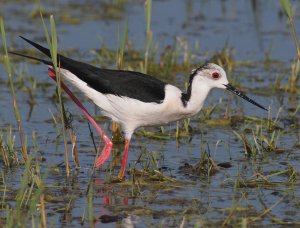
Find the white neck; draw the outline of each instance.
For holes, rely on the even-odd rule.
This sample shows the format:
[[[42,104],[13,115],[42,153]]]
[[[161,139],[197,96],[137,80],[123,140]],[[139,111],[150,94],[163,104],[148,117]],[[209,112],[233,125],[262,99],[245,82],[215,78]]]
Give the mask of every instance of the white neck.
[[[211,89],[212,88],[205,83],[200,80],[198,82],[194,82],[192,85],[191,90],[191,94],[190,98],[186,103],[185,109],[187,113],[189,113],[192,115],[194,115],[200,111],[204,104],[206,98]]]

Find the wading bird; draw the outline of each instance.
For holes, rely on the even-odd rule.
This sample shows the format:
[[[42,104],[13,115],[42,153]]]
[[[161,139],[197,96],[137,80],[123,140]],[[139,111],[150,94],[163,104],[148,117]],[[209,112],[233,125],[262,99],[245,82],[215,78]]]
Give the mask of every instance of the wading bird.
[[[159,125],[185,118],[190,117],[198,113],[201,109],[207,96],[212,88],[219,88],[229,90],[247,101],[265,110],[265,108],[248,97],[242,92],[233,87],[228,81],[225,72],[223,68],[213,63],[207,63],[192,71],[190,75],[187,91],[183,92],[178,88],[170,84],[164,82],[152,76],[144,74],[139,72],[98,68],[91,65],[68,58],[58,54],[57,57],[59,67],[58,72],[62,77],[62,79],[67,81],[81,91],[101,109],[103,114],[121,125],[125,138],[124,152],[121,170],[119,178],[124,177],[128,155],[130,141],[133,133],[138,127],[145,126]],[[76,103],[104,140],[105,145],[99,158],[97,158],[95,163],[96,167],[102,166],[109,157],[113,144],[96,123],[91,116],[79,101],[62,81],[62,87],[72,99]],[[9,53],[36,60],[48,65],[48,75],[56,81],[56,74],[51,61],[46,60],[13,52]],[[20,37],[49,57],[51,57],[50,50],[26,38]]]

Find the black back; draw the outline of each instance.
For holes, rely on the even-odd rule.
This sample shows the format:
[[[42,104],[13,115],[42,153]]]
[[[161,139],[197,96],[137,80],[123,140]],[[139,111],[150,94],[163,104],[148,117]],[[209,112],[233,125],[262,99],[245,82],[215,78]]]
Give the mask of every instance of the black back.
[[[111,94],[119,96],[123,96],[139,100],[145,102],[153,102],[160,103],[164,100],[165,94],[165,83],[155,77],[138,72],[97,68],[89,64],[83,63],[63,56],[58,54],[58,61],[60,67],[69,71],[88,84],[92,88],[104,94]],[[49,57],[51,57],[49,49],[46,48],[38,44],[23,37],[20,37],[35,47]],[[32,58],[47,64],[48,61],[29,56],[21,55],[22,56]]]

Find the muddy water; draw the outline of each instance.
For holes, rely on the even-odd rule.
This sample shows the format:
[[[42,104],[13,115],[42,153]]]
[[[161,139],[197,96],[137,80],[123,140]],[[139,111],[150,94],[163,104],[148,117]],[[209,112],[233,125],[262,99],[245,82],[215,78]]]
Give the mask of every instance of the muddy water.
[[[166,141],[143,136],[142,129],[133,137],[128,165],[128,171],[142,153],[141,160],[136,167],[141,170],[153,169],[150,157],[155,156],[160,173],[172,178],[165,181],[134,176],[137,181],[133,185],[133,175],[127,174],[125,183],[105,183],[109,176],[117,174],[120,163],[121,144],[116,144],[114,149],[115,159],[107,165],[107,170],[96,171],[93,181],[93,212],[97,226],[113,227],[117,224],[135,225],[139,227],[156,226],[202,225],[239,224],[244,217],[253,224],[262,225],[296,223],[300,221],[298,180],[292,176],[291,172],[277,173],[291,168],[297,173],[299,169],[299,114],[292,115],[299,103],[298,95],[292,94],[274,89],[275,81],[285,85],[290,74],[290,67],[295,56],[295,49],[286,17],[281,11],[277,1],[254,1],[238,0],[220,1],[166,0],[168,1],[153,1],[152,20],[153,41],[158,50],[164,50],[168,46],[180,46],[175,40],[182,39],[187,41],[193,64],[205,61],[226,46],[231,50],[237,63],[230,73],[229,78],[247,91],[250,96],[265,106],[272,106],[271,116],[275,118],[280,107],[283,108],[275,131],[277,147],[284,150],[263,152],[251,157],[245,155],[243,143],[235,136],[234,131],[241,133],[246,132],[247,137],[251,137],[258,127],[266,124],[261,120],[267,118],[267,113],[223,91],[213,90],[205,103],[208,109],[217,104],[216,109],[207,122],[202,112],[190,121],[190,132],[176,141],[175,136],[176,123],[172,123],[164,127]],[[13,63],[16,73],[22,72],[24,80],[16,85],[17,95],[25,132],[32,150],[31,136],[33,131],[37,132],[39,156],[44,158],[41,162],[42,170],[46,175],[46,201],[47,223],[55,225],[79,225],[87,204],[86,192],[95,154],[86,119],[79,114],[78,110],[70,100],[65,101],[66,108],[73,114],[73,126],[76,132],[80,163],[81,168],[76,172],[74,162],[70,159],[72,171],[69,179],[65,177],[64,158],[64,149],[61,136],[57,140],[57,134],[51,113],[59,115],[58,104],[51,99],[55,93],[55,86],[47,76],[45,67],[21,60]],[[91,1],[79,1],[75,4],[71,1],[44,1],[43,5],[45,13],[54,13],[59,41],[59,50],[74,58],[97,65],[101,64],[91,51],[105,48],[116,50],[117,42],[121,39],[127,20],[129,32],[128,36],[132,49],[142,52],[145,50],[145,29],[144,4],[138,1],[127,1],[112,5],[109,0],[98,3]],[[5,21],[9,47],[18,50],[30,48],[17,36],[21,35],[39,41],[44,37],[42,24],[39,16],[33,17],[37,5],[23,1],[3,1],[1,5],[0,12]],[[4,135],[8,126],[15,126],[11,97],[4,66],[0,64],[0,126]],[[23,166],[12,169],[2,169],[6,175],[11,197],[9,201],[11,206],[15,205],[13,190],[17,191]],[[219,168],[208,177],[206,172],[192,172],[191,166],[195,167],[203,154],[209,154],[215,164],[220,164]],[[182,88],[189,72],[177,72],[171,73],[177,76],[166,80]],[[228,99],[232,100],[230,115],[234,118],[230,124],[223,119]],[[100,116],[99,110],[78,93],[85,106],[95,115]],[[101,119],[99,123],[107,133],[111,133],[109,120]],[[35,104],[30,115],[29,95],[27,87],[33,92]],[[115,68],[115,64],[104,60],[105,67]],[[295,2],[296,22],[299,26],[299,13]],[[270,176],[264,181],[257,179],[259,175]],[[158,132],[161,128],[146,128],[147,131]],[[272,211],[261,217],[265,210],[273,206]],[[30,79],[35,80],[38,86],[34,90]],[[184,52],[180,48],[179,65]],[[71,205],[69,210],[64,209],[67,202]],[[4,210],[0,211],[0,217],[5,218]],[[270,139],[272,133],[263,133]],[[19,149],[17,133],[15,131],[17,143]],[[86,220],[83,226],[89,226]],[[157,56],[163,54],[158,51]]]

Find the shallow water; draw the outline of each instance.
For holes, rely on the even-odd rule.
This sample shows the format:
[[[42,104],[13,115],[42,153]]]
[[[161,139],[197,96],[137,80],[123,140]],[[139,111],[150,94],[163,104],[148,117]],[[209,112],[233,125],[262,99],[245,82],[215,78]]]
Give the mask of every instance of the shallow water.
[[[285,84],[290,74],[290,67],[295,54],[295,49],[287,19],[281,11],[277,1],[257,1],[235,0],[221,1],[166,0],[153,2],[151,27],[155,45],[159,46],[158,57],[168,45],[174,46],[178,37],[186,40],[193,57],[192,62],[201,64],[225,46],[233,50],[233,56],[238,62],[229,76],[229,80],[237,82],[241,87],[245,87],[248,95],[265,106],[271,106],[271,116],[275,118],[280,107],[283,107],[278,124],[282,129],[276,143],[284,151],[278,152],[264,152],[255,157],[245,157],[243,144],[232,131],[243,132],[246,128],[255,131],[261,124],[260,118],[267,118],[267,113],[224,91],[218,90],[212,91],[207,99],[205,107],[209,108],[217,103],[217,109],[212,115],[211,121],[202,120],[203,112],[191,119],[192,131],[177,142],[175,138],[176,122],[164,126],[166,140],[160,140],[144,137],[141,129],[133,136],[127,169],[132,166],[143,151],[142,163],[146,168],[152,154],[157,158],[158,167],[163,174],[172,177],[172,181],[157,181],[141,179],[139,184],[132,185],[132,175],[127,173],[125,183],[105,184],[113,162],[116,166],[111,172],[117,174],[120,163],[120,156],[107,165],[108,170],[96,171],[93,181],[93,214],[96,220],[95,226],[110,227],[120,224],[126,226],[135,225],[139,227],[154,226],[204,225],[213,226],[220,225],[230,218],[229,224],[240,224],[242,218],[247,218],[251,225],[296,224],[300,222],[298,181],[299,162],[299,114],[292,118],[290,109],[295,109],[299,103],[299,96],[274,89],[275,81],[281,78],[281,84]],[[62,225],[70,226],[79,225],[87,203],[86,192],[95,155],[87,121],[68,98],[65,102],[66,107],[73,115],[81,168],[76,172],[74,163],[70,157],[71,177],[67,179],[65,173],[64,160],[64,150],[62,137],[56,140],[57,135],[51,114],[59,115],[58,104],[51,99],[55,92],[55,84],[48,78],[45,67],[18,59],[14,64],[15,72],[23,72],[25,81],[17,91],[17,98],[23,121],[24,132],[28,137],[28,144],[33,152],[31,137],[33,131],[37,132],[39,155],[46,160],[41,162],[42,172],[46,174],[46,202],[47,222],[55,226]],[[94,1],[79,1],[75,4],[70,1],[43,2],[43,8],[55,15],[60,51],[82,61],[92,61],[95,65],[95,55],[90,52],[105,47],[114,50],[121,39],[127,20],[129,30],[128,37],[134,49],[143,52],[145,48],[145,27],[144,6],[142,2],[131,0],[124,3],[122,7],[108,6],[109,0],[98,4]],[[17,36],[21,35],[40,42],[43,36],[43,27],[39,17],[34,18],[29,15],[37,5],[25,2],[21,7],[19,1],[1,2],[0,13],[5,21],[9,47],[18,50],[31,48]],[[10,125],[16,127],[12,108],[11,97],[4,66],[0,64],[0,128],[4,131]],[[203,153],[209,153],[215,164],[229,162],[231,167],[221,169],[212,176],[194,174],[183,168],[185,163],[195,166]],[[24,166],[11,169],[2,168],[6,176],[11,199],[6,200],[13,208],[15,204],[14,193],[19,188],[19,182]],[[289,181],[290,175],[286,173],[269,177],[268,182],[248,182],[257,178],[258,173],[266,176],[292,167],[297,173],[295,181]],[[25,86],[32,87],[26,75],[36,80],[39,86],[34,90],[35,104],[29,119],[29,94],[24,90]],[[243,121],[235,121],[231,124],[221,124],[228,98],[231,100],[231,117],[239,116]],[[183,88],[189,72],[179,72],[167,81]],[[85,106],[93,115],[101,115],[98,109],[78,93]],[[110,136],[110,121],[105,119],[98,122]],[[115,216],[110,223],[101,223],[101,215]],[[295,9],[295,23],[299,24],[299,13],[297,9],[297,2],[293,2]],[[114,153],[122,151],[123,146],[116,143]],[[250,119],[244,117],[258,117],[257,125]],[[264,210],[273,206],[272,210],[263,217]],[[154,132],[160,131],[158,127],[145,129]],[[106,63],[106,67],[115,68],[115,64]],[[6,217],[4,208],[0,213],[1,218]],[[74,24],[70,24],[70,19],[80,19]],[[18,133],[14,132],[19,150]],[[43,90],[42,87],[46,82],[51,84]],[[71,206],[69,210],[64,209],[69,202]],[[144,167],[138,163],[139,170]],[[89,226],[86,220],[83,226]],[[300,26],[296,26],[298,34]],[[237,182],[242,183],[238,188]]]

